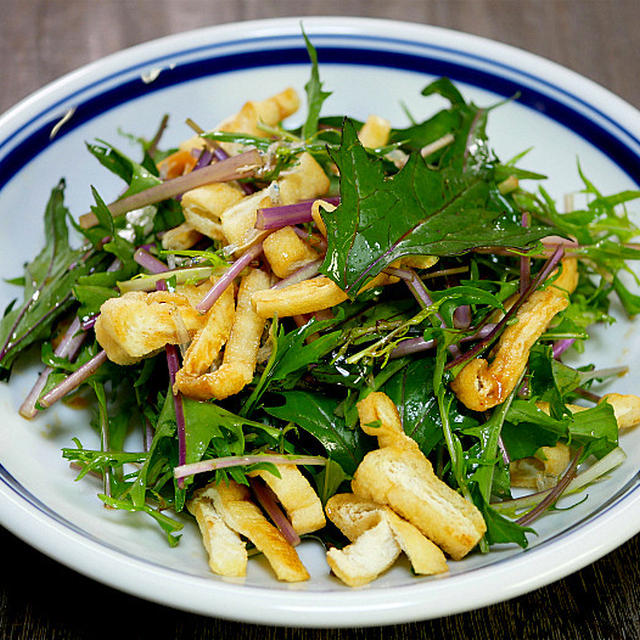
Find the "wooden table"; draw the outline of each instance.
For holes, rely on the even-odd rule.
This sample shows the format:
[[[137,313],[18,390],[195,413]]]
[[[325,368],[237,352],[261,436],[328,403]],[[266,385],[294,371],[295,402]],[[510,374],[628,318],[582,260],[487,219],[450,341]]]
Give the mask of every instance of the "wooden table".
[[[640,67],[640,2],[633,0],[301,0],[0,0],[0,112],[59,75],[122,48],[179,31],[232,21],[293,15],[347,15],[399,19],[443,26],[482,35],[544,55],[604,85],[640,108],[640,85],[637,74]],[[393,627],[328,631],[279,629],[240,624],[183,613],[125,595],[72,572],[0,529],[0,540],[4,565],[0,580],[0,637],[4,640],[75,640],[83,638],[225,639],[282,638],[486,638],[640,638],[640,535],[589,567],[547,587],[505,603],[448,618]]]

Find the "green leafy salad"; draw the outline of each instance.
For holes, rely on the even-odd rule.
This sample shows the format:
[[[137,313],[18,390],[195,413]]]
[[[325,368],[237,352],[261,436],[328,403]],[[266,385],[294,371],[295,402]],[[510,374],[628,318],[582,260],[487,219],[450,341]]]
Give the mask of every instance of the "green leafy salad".
[[[312,75],[305,86],[307,114],[301,127],[288,128],[283,124],[298,105],[293,89],[261,102],[251,102],[218,127],[188,121],[195,135],[176,148],[163,147],[164,117],[152,141],[125,134],[141,147],[136,159],[101,139],[85,145],[92,159],[123,180],[123,194],[111,204],[94,188],[91,212],[75,218],[64,204],[65,180],[54,186],[44,216],[46,245],[12,282],[24,292],[9,303],[0,324],[0,377],[9,382],[13,365],[27,350],[40,349],[43,370],[19,412],[30,419],[58,402],[92,407],[91,425],[61,452],[78,471],[78,479],[99,478],[99,497],[109,508],[145,513],[157,521],[171,546],[177,545],[189,505],[206,487],[228,484],[246,489],[270,523],[293,545],[298,541],[285,507],[255,483],[265,472],[279,478],[281,465],[295,466],[324,505],[335,495],[352,492],[351,482],[366,455],[382,446],[371,433],[379,424],[360,425],[359,406],[372,392],[386,395],[396,406],[404,432],[415,444],[437,478],[478,510],[487,527],[474,548],[483,553],[499,542],[527,546],[534,519],[553,510],[560,496],[575,494],[622,462],[619,432],[640,422],[640,397],[600,392],[602,382],[626,373],[622,368],[573,367],[563,361],[568,353],[588,350],[592,326],[613,323],[609,305],[615,296],[630,317],[640,311],[640,298],[628,285],[638,282],[628,262],[639,259],[638,228],[627,215],[626,204],[640,196],[638,190],[604,195],[579,169],[586,206],[561,212],[542,185],[545,176],[522,167],[526,153],[505,162],[493,151],[485,129],[493,108],[469,103],[448,78],[437,79],[422,90],[426,112],[433,97],[445,98],[447,106],[422,120],[409,113],[411,125],[395,129],[381,114],[366,121],[321,113],[328,93],[320,79],[316,51],[307,40]],[[349,542],[333,521],[308,534],[330,548],[344,548]]]

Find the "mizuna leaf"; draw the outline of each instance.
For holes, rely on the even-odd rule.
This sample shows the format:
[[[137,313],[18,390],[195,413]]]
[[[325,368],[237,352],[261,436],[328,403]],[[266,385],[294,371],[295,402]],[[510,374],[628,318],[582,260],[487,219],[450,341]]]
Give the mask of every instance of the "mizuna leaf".
[[[508,215],[511,211],[495,196],[496,186],[477,176],[462,174],[452,181],[449,171],[444,173],[430,168],[419,154],[412,154],[403,168],[392,177],[386,177],[382,161],[369,155],[360,143],[354,125],[345,118],[341,147],[332,154],[341,175],[341,203],[337,210],[322,216],[327,228],[328,250],[321,270],[353,298],[364,285],[395,260],[407,255],[458,255],[478,247],[496,246],[505,247],[523,247],[550,233],[549,228],[521,226]]]

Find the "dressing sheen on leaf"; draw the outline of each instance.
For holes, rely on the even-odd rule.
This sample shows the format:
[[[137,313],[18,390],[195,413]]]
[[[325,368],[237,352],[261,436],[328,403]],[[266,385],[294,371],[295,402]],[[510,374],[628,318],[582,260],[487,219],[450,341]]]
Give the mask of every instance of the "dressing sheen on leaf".
[[[453,180],[451,174],[430,168],[419,154],[413,153],[403,168],[390,178],[385,175],[383,160],[370,156],[359,142],[355,125],[345,118],[340,148],[330,153],[340,172],[341,202],[336,210],[322,215],[327,229],[328,250],[321,270],[353,298],[365,284],[398,258],[411,255],[458,255],[478,247],[524,247],[550,233],[549,227],[524,227],[517,223],[499,197],[497,185],[471,173],[462,173]]]

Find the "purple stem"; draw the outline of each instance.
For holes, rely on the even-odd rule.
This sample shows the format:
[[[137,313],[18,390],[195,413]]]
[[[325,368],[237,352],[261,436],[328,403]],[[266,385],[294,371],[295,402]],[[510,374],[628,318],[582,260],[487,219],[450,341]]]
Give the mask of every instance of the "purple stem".
[[[529,285],[530,281],[531,259],[525,256],[521,256],[520,261],[520,292],[522,295]],[[521,226],[526,227],[530,227],[530,216],[528,212],[523,212],[521,222]]]
[[[51,390],[40,399],[39,404],[44,407],[49,407],[63,397],[76,389],[100,368],[100,367],[108,359],[105,351],[101,350],[92,358],[72,373],[59,384]]]
[[[559,340],[554,343],[553,348],[553,357],[556,359],[560,359],[561,355],[574,344],[576,338],[566,338],[568,339]]]
[[[76,316],[68,328],[54,352],[54,355],[61,358],[68,358],[70,361],[74,359],[86,337],[86,332],[84,332],[79,318]],[[48,366],[41,373],[32,389],[20,407],[19,412],[22,416],[28,419],[35,417],[39,411],[36,407],[38,399],[46,384],[49,375],[53,369]]]
[[[313,221],[311,213],[314,200],[307,200],[294,204],[258,209],[255,228],[261,230],[275,229],[309,222]],[[327,198],[326,201],[336,205],[340,202],[340,198]]]
[[[139,265],[146,269],[151,273],[156,274],[169,270],[166,264],[148,252],[144,247],[140,247],[134,252],[133,258]]]
[[[302,266],[287,277],[281,280],[271,287],[273,289],[281,289],[291,285],[311,278],[317,274],[321,265],[324,260],[320,259]]]
[[[433,304],[433,302],[426,289],[423,282],[415,272],[411,269],[401,269],[389,267],[384,271],[391,275],[401,278],[406,284],[423,309],[427,308]],[[449,346],[449,350],[454,357],[458,357],[461,353],[457,345],[453,344]],[[434,313],[439,320],[442,328],[446,328],[446,324],[438,312]]]
[[[258,243],[249,249],[227,269],[227,270],[211,288],[201,301],[196,305],[196,309],[201,313],[206,313],[240,273],[247,266],[262,253],[262,243]]]
[[[559,498],[571,481],[575,476],[577,471],[578,461],[582,452],[582,446],[574,456],[571,463],[562,477],[556,485],[536,507],[520,518],[516,521],[519,525],[524,526],[528,525],[540,516],[543,512],[554,504]]]
[[[436,339],[425,340],[421,337],[416,337],[405,340],[399,343],[397,347],[390,353],[390,359],[394,359],[415,353],[429,350],[435,347],[436,343]],[[469,336],[463,337],[459,342],[467,342],[482,339],[488,335],[493,331],[495,324],[490,323],[480,328],[477,332]]]
[[[256,498],[264,510],[288,542],[293,546],[295,546],[300,543],[300,537],[294,529],[290,521],[277,503],[275,495],[268,485],[264,484],[259,478],[250,478],[249,481],[251,488]]]

